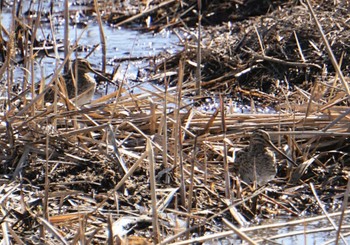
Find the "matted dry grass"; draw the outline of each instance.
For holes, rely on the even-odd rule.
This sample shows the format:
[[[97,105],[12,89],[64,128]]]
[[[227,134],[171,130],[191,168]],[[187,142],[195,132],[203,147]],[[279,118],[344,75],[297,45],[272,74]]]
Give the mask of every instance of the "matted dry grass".
[[[312,46],[323,47],[321,37],[316,30],[305,6],[291,4],[294,8],[289,10],[282,7],[263,17],[278,16],[281,40],[269,43],[269,35],[263,37],[264,45],[260,45],[256,35],[261,29],[255,33],[249,32],[244,39],[240,55],[228,52],[237,42],[231,29],[220,30],[220,35],[203,36],[203,51],[202,96],[193,96],[195,89],[195,41],[187,40],[184,52],[158,67],[167,67],[165,72],[157,71],[164,85],[150,91],[140,86],[142,93],[130,94],[121,86],[117,91],[80,108],[67,101],[44,107],[41,99],[46,90],[38,94],[29,85],[29,91],[34,94],[32,101],[23,96],[11,94],[2,100],[1,149],[1,183],[0,198],[2,218],[1,235],[4,242],[24,244],[45,242],[50,243],[112,243],[147,244],[152,242],[163,244],[187,244],[236,235],[252,244],[275,238],[268,233],[256,238],[256,230],[272,229],[272,225],[243,228],[251,222],[259,225],[259,220],[282,216],[306,216],[341,210],[341,205],[347,216],[347,191],[349,166],[349,126],[348,91],[338,79],[329,61],[325,63],[328,73],[322,72],[323,63],[319,58],[326,59],[327,48],[317,50],[321,55],[315,55],[316,49],[302,49],[305,61],[301,60],[296,49],[291,53],[285,52],[292,39],[286,40],[293,33],[289,28],[300,27],[300,32],[314,29],[312,33],[318,40],[302,39]],[[231,169],[235,152],[248,144],[250,133],[259,127],[268,131],[274,144],[288,153],[299,165],[290,171],[285,160],[279,156],[277,177],[267,185],[256,189],[241,182]],[[192,104],[204,97],[221,97],[222,98],[215,111],[205,111]],[[251,113],[236,113],[233,101],[238,98],[240,103],[250,102]],[[274,89],[266,89],[255,82],[267,83],[281,79],[280,74],[287,78],[283,83],[274,83]],[[275,106],[277,113],[261,114],[254,110],[267,105]],[[1,69],[1,74],[10,73],[14,63],[8,58]],[[329,31],[338,43],[343,44],[344,32]],[[307,25],[290,15],[286,11],[308,20]],[[301,76],[311,78],[305,82],[291,83]],[[242,30],[258,20],[242,22]],[[338,11],[323,12],[322,18]],[[12,88],[10,75],[5,87]],[[8,45],[9,58],[15,48]],[[54,86],[59,69],[50,82]],[[278,24],[268,22],[269,28]],[[341,226],[339,221],[331,230]],[[189,238],[195,235],[200,236],[194,240]],[[289,227],[295,223],[283,223]],[[270,76],[274,70],[277,77]],[[304,219],[298,223],[312,221]],[[339,17],[345,23],[347,18]],[[331,23],[325,26],[335,28]],[[343,73],[347,75],[347,65]],[[340,53],[341,47],[335,45]]]

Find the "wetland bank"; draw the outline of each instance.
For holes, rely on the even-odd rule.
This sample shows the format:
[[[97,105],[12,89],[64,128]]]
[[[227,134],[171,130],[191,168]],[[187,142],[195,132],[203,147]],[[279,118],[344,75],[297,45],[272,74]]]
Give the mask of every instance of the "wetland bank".
[[[252,244],[279,242],[284,244],[321,242],[346,243],[348,239],[349,141],[349,53],[349,3],[345,1],[237,1],[202,1],[201,12],[197,1],[170,1],[15,1],[2,1],[0,51],[2,85],[1,96],[1,214],[1,237],[4,243],[35,244],[39,243],[68,244],[75,243],[116,244],[180,244],[224,242],[230,244],[244,242]],[[272,144],[289,157],[292,161],[275,152],[275,176],[259,187],[254,180],[249,185],[242,182],[234,169],[236,152],[246,149],[255,130],[264,130]],[[65,94],[59,83],[60,74],[69,69],[69,63],[78,57],[87,59],[93,67],[115,82],[117,87],[101,81],[91,102],[77,106]],[[58,103],[43,102],[44,94],[50,89],[56,92]]]

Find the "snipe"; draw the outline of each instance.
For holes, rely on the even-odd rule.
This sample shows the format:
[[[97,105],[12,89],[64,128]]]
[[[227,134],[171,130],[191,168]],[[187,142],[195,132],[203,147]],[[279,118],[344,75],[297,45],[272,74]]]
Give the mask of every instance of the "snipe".
[[[86,59],[78,58],[72,63],[72,69],[68,73],[63,75],[62,80],[65,85],[62,90],[66,90],[65,94],[68,95],[68,98],[73,100],[77,106],[89,103],[91,101],[96,89],[96,80],[88,74],[93,73],[105,80],[112,83],[110,80],[103,75],[92,68],[89,62]],[[53,102],[54,91],[50,90],[45,96],[45,101]]]
[[[254,131],[251,137],[249,146],[241,150],[236,153],[234,166],[243,181],[249,184],[253,183],[255,181],[258,186],[264,185],[273,179],[274,179],[277,172],[277,163],[275,153],[269,148],[272,148],[286,158],[295,165],[295,162],[277,148],[271,141],[269,134],[263,130],[259,129]]]

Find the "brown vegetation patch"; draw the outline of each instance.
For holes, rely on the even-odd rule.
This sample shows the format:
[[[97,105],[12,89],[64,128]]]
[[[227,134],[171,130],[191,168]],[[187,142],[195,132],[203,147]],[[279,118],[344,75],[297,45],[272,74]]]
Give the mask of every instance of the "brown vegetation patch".
[[[236,234],[243,240],[253,239],[257,242],[267,239],[275,239],[269,233],[259,234],[254,229],[267,229],[261,226],[237,229],[232,223],[242,227],[278,216],[300,217],[305,215],[321,213],[340,210],[343,201],[348,199],[347,189],[349,168],[349,115],[347,85],[339,81],[325,44],[306,7],[291,1],[216,1],[203,3],[208,5],[203,8],[204,14],[224,6],[236,8],[241,17],[223,16],[232,22],[219,26],[202,26],[201,94],[195,96],[197,44],[194,30],[183,27],[189,38],[183,40],[184,51],[158,64],[155,72],[163,86],[150,91],[144,88],[141,93],[128,93],[121,85],[117,91],[78,108],[60,91],[60,103],[45,105],[42,100],[47,90],[38,93],[26,80],[23,93],[14,93],[11,89],[14,84],[9,75],[5,82],[8,94],[2,99],[0,132],[1,138],[1,189],[2,237],[14,243],[39,243],[45,240],[54,243],[121,243],[127,240],[131,242],[168,244],[176,240],[184,244],[209,240],[208,233],[218,238]],[[297,164],[290,166],[285,158],[277,154],[277,177],[262,187],[244,184],[233,170],[235,153],[249,144],[251,133],[256,129],[265,129],[271,137],[272,143],[287,154]],[[333,1],[324,1],[314,7],[327,38],[345,76],[349,75],[347,54],[348,30],[346,4],[333,5]],[[164,24],[167,4],[156,11],[163,26],[186,24],[195,21],[194,15],[183,13],[196,1],[168,1],[172,8],[177,7],[171,16],[174,22]],[[13,41],[15,35],[9,35],[0,75],[11,74],[15,65],[13,57],[18,48]],[[216,98],[219,102],[214,111],[201,110],[191,104],[203,98]],[[233,100],[251,105],[251,113],[236,113]],[[262,114],[256,113],[261,106],[274,106],[276,113]],[[24,67],[31,67],[33,59],[24,59]],[[141,12],[140,18],[152,12],[157,5],[150,5],[151,12]],[[52,76],[48,86],[54,85],[58,77]],[[190,19],[181,22],[180,12]],[[153,1],[160,7],[162,1]],[[26,98],[25,93],[32,94],[31,98]]]

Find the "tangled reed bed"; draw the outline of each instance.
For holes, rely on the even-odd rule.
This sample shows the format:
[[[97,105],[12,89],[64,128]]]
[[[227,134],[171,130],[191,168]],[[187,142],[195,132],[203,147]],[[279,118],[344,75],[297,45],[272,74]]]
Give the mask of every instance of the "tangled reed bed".
[[[278,23],[268,22],[264,28],[269,30],[264,35],[260,28],[254,33],[232,35],[233,30],[225,27],[211,40],[204,35],[203,83],[202,92],[203,97],[217,96],[222,98],[215,111],[203,111],[191,103],[200,101],[193,94],[195,86],[193,62],[194,54],[195,41],[187,40],[187,49],[167,63],[165,74],[157,70],[157,75],[164,75],[166,83],[174,86],[155,87],[151,92],[141,87],[142,93],[130,94],[121,86],[119,90],[79,108],[67,102],[44,107],[37,93],[29,100],[21,94],[3,98],[2,124],[0,128],[1,142],[1,184],[2,239],[18,243],[38,243],[42,241],[67,244],[82,241],[89,243],[137,242],[166,244],[195,234],[200,238],[174,243],[185,244],[238,234],[241,239],[252,242],[277,238],[267,233],[264,237],[255,237],[255,229],[263,230],[272,226],[258,226],[238,229],[232,223],[242,226],[278,216],[298,217],[340,210],[343,200],[347,200],[349,161],[349,127],[347,91],[337,79],[320,38],[313,28],[312,20],[306,17],[308,12],[302,6],[289,3],[294,7],[289,10],[283,7],[263,16],[268,19],[273,15],[281,19]],[[288,153],[299,165],[290,170],[284,158],[279,158],[277,177],[267,185],[259,188],[244,185],[232,170],[235,152],[247,145],[250,132],[258,128],[268,131],[274,144]],[[342,53],[346,32],[334,32],[335,25],[328,21],[327,30],[333,37],[336,57]],[[291,25],[296,33],[305,33],[302,51],[305,61],[301,61],[295,48],[292,53],[287,47],[294,45]],[[236,113],[233,101],[250,102],[252,113]],[[273,104],[278,112],[270,114],[256,114],[254,107]],[[12,71],[13,62],[5,62],[1,71]],[[239,21],[242,30],[256,20]],[[260,34],[265,46],[262,53],[256,33]],[[302,16],[309,21],[303,27],[296,16]],[[128,225],[132,229],[134,237],[127,234]],[[6,86],[11,89],[12,81],[8,78]],[[284,78],[285,82],[278,84],[273,81]],[[278,28],[279,42],[269,36],[276,37]],[[328,71],[326,75],[322,70],[323,63]],[[319,48],[319,55],[315,55],[315,46]],[[324,17],[336,12],[324,12]],[[234,47],[237,53],[228,53]],[[342,70],[346,76],[348,66]],[[301,77],[309,78],[303,83]]]

